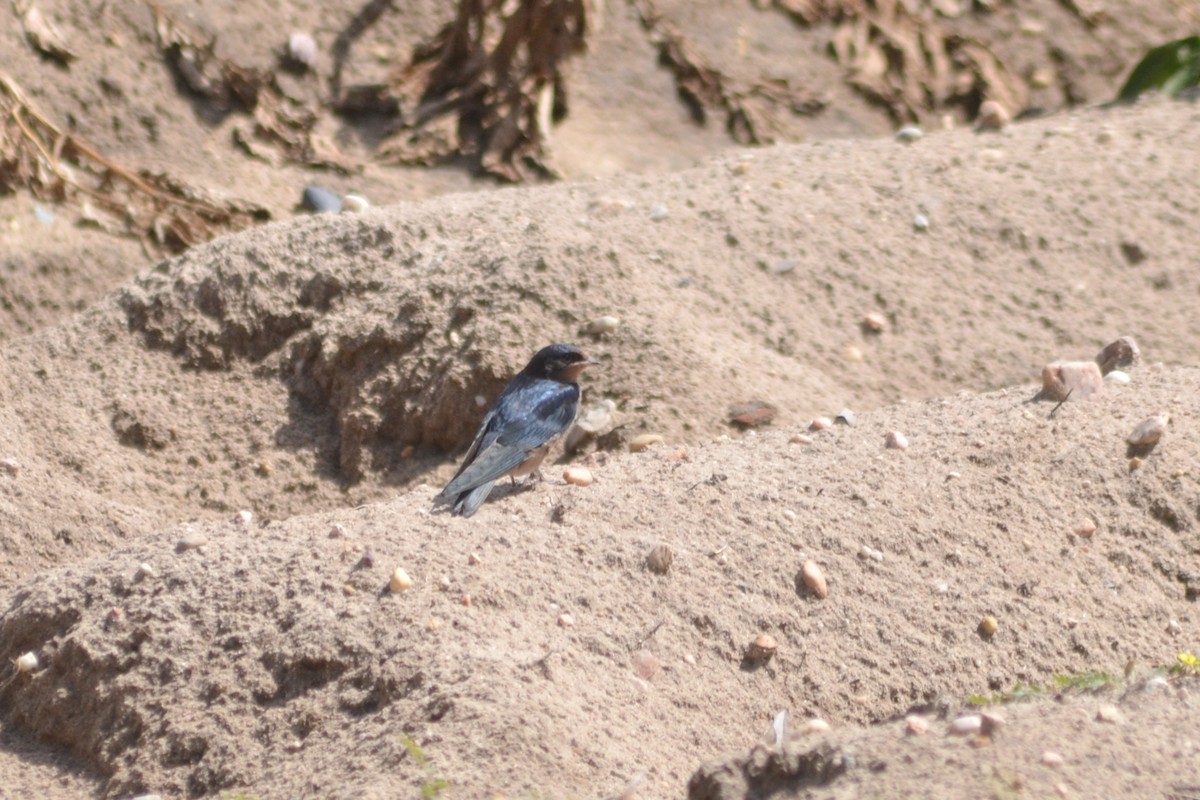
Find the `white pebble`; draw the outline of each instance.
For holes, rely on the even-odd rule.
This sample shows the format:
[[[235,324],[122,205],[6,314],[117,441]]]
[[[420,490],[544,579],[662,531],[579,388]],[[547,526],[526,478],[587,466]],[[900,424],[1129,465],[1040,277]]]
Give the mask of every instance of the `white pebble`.
[[[342,199],[342,213],[357,213],[365,211],[369,208],[369,203],[364,197],[354,194],[347,194]]]
[[[1112,370],[1104,376],[1104,379],[1119,384],[1128,384],[1131,382],[1131,378],[1129,374],[1120,370]]]
[[[402,593],[412,588],[414,583],[405,570],[400,567],[396,567],[389,581],[389,590],[393,593]]]
[[[1170,618],[1166,628],[1167,632],[1174,636],[1179,635],[1182,631],[1182,627],[1176,618]]]
[[[1047,750],[1042,754],[1041,761],[1042,764],[1047,766],[1054,767],[1063,766],[1064,760],[1062,756],[1056,752]]]
[[[784,509],[782,512],[783,517],[790,521],[795,521],[798,517],[797,513],[790,509]]]
[[[898,431],[892,431],[885,435],[885,446],[889,449],[906,450],[909,446],[909,442],[906,436],[902,433]]]
[[[39,661],[36,654],[32,652],[26,652],[17,658],[14,663],[18,671],[27,673],[35,671],[39,666]]]
[[[253,513],[248,510],[241,510],[235,514],[233,522],[244,525],[249,525],[253,520]]]
[[[979,732],[982,728],[982,717],[979,715],[967,715],[958,718],[952,721],[949,726],[948,732],[950,735],[963,736],[973,734]]]
[[[135,581],[148,579],[156,576],[156,573],[153,567],[147,563],[140,563],[136,571],[134,577]]]
[[[653,221],[660,221],[668,216],[669,212],[665,206],[661,205],[656,205],[651,208],[650,215],[650,219]]]
[[[560,614],[557,621],[559,626],[568,628],[574,626],[575,622],[573,616],[569,613],[563,612],[565,613]]]
[[[295,32],[290,35],[288,42],[288,54],[291,60],[311,69],[316,65],[317,55],[317,46],[312,36],[304,32]]]
[[[930,227],[930,221],[926,215],[917,213],[913,219],[913,226],[916,231],[927,231]]]
[[[813,441],[812,437],[804,434],[795,434],[789,439],[789,443],[806,445],[811,444]]]
[[[600,335],[609,334],[615,331],[621,325],[621,320],[615,316],[602,316],[587,323],[584,327],[584,332],[589,335]]]
[[[809,429],[813,431],[818,431],[827,429],[832,427],[833,423],[831,419],[827,417],[819,417],[814,419],[810,422]]]
[[[593,482],[593,477],[591,473],[588,469],[581,467],[570,467],[564,470],[563,475],[564,480],[569,484],[583,487],[590,486]]]
[[[922,138],[923,132],[920,127],[913,125],[909,125],[903,127],[896,131],[895,136],[896,141],[906,144],[910,144]]]
[[[482,408],[486,406],[488,402],[487,398],[483,395],[475,395],[474,401],[477,407]]]
[[[329,538],[344,538],[347,534],[347,530],[344,525],[335,522],[331,527],[328,534]]]
[[[18,462],[11,458],[7,458],[0,460],[0,470],[6,474],[13,477],[17,476],[20,470],[20,466]]]

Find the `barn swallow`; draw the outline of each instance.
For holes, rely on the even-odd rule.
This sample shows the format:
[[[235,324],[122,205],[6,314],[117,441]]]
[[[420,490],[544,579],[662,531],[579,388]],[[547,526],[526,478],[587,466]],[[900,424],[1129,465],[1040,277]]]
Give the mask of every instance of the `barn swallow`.
[[[589,359],[577,348],[564,344],[552,344],[538,351],[526,366],[509,382],[485,417],[458,471],[448,484],[434,499],[435,505],[450,505],[453,512],[465,517],[471,516],[490,494],[496,481],[505,476],[517,477],[537,470],[554,440],[566,432],[576,417],[580,395],[578,380],[584,369],[599,362]]]

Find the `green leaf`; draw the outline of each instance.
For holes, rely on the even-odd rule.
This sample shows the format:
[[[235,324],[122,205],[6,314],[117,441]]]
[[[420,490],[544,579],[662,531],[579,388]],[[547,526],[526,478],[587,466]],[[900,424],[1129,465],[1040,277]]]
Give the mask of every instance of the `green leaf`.
[[[1150,49],[1134,68],[1118,93],[1118,101],[1131,101],[1146,90],[1157,89],[1171,97],[1185,89],[1200,85],[1200,36],[1190,36]]]

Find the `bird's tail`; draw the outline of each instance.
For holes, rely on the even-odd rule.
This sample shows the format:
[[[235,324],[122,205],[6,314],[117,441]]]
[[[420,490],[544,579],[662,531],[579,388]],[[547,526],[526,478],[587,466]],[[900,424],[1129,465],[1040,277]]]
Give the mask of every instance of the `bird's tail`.
[[[474,514],[486,499],[494,486],[494,480],[459,495],[453,506],[454,512],[464,517],[469,517]]]

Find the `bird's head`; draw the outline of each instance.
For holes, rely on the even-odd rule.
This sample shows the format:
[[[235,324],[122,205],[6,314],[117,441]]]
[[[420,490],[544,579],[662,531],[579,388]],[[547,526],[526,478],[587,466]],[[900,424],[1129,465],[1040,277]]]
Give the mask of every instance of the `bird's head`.
[[[588,358],[576,347],[564,344],[553,344],[543,348],[535,354],[523,372],[534,377],[550,379],[566,383],[576,383],[584,369],[600,362]]]

